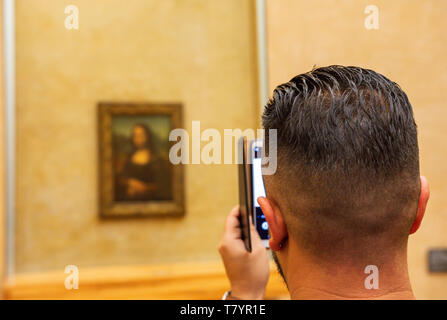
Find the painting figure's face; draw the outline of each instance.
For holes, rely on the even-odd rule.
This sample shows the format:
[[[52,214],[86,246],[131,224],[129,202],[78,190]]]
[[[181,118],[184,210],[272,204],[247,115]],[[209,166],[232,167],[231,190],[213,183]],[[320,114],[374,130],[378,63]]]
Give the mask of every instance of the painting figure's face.
[[[139,126],[136,126],[135,128],[134,126],[132,138],[133,140],[133,144],[138,148],[144,147],[147,141],[147,136],[146,132],[143,127]]]

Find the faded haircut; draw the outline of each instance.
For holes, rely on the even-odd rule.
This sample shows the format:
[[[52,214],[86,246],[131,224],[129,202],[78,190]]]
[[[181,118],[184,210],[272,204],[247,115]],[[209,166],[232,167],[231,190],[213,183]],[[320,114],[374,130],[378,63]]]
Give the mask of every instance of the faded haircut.
[[[379,250],[381,245],[396,248],[405,245],[416,213],[419,190],[419,166],[417,130],[411,105],[407,96],[399,85],[377,72],[359,67],[333,65],[319,68],[297,76],[276,88],[262,116],[264,129],[277,129],[278,170],[274,176],[264,176],[267,194],[275,198],[284,214],[291,235],[306,248],[313,252],[324,252],[329,257],[342,250],[362,256],[366,254],[363,249],[369,241],[375,240]]]

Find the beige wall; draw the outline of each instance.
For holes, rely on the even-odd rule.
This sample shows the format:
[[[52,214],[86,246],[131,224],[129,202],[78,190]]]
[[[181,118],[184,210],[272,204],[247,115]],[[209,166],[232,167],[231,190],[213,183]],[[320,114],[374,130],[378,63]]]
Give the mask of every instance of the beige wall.
[[[17,72],[17,183],[16,272],[62,270],[68,263],[83,266],[166,263],[181,261],[218,260],[217,248],[225,216],[237,200],[237,171],[233,165],[214,166],[192,165],[186,167],[185,180],[186,214],[181,218],[102,220],[98,219],[96,105],[98,101],[134,101],[179,102],[184,103],[184,125],[190,131],[192,120],[200,120],[202,128],[246,128],[256,126],[256,88],[253,4],[251,0],[231,0],[219,1],[197,0],[180,1],[168,0],[73,0],[80,10],[80,30],[71,32],[64,28],[64,9],[68,2],[57,0],[16,0]]]
[[[409,249],[410,274],[415,293],[418,298],[426,298],[447,299],[447,274],[435,275],[427,273],[427,254],[429,249],[439,247],[447,248],[447,151],[445,144],[447,133],[447,110],[445,106],[447,99],[447,21],[444,16],[447,11],[447,2],[442,0],[419,1],[415,0],[374,1],[330,0],[267,0],[269,85],[271,91],[277,85],[287,81],[297,74],[308,71],[314,66],[323,66],[332,64],[355,65],[373,69],[387,76],[401,85],[408,95],[415,111],[419,132],[421,167],[422,174],[426,175],[431,185],[431,199],[421,229],[410,238]],[[379,7],[380,29],[368,31],[364,26],[364,8],[371,3]]]

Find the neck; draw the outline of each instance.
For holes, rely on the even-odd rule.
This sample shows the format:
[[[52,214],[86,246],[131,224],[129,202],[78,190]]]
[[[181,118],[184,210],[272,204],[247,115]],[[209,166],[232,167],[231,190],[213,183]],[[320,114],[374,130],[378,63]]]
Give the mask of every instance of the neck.
[[[408,274],[406,252],[395,254],[381,255],[378,261],[361,262],[348,259],[341,259],[334,261],[323,261],[300,252],[293,243],[287,245],[277,256],[281,256],[282,266],[290,293],[292,299],[386,299],[400,300],[415,299],[411,287]],[[377,268],[372,267],[365,268],[374,264]]]

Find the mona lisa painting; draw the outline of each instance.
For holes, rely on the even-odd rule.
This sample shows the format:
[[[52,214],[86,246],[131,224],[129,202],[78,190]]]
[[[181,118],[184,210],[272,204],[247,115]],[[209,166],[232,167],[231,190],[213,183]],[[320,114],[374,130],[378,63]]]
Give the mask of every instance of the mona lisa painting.
[[[169,141],[169,134],[172,129],[181,128],[182,116],[181,104],[119,103],[99,103],[98,107],[99,119],[100,198],[100,208],[101,216],[107,217],[118,216],[131,216],[180,215],[184,213],[183,196],[183,171],[181,165],[173,165],[169,160],[169,150],[173,142]]]

